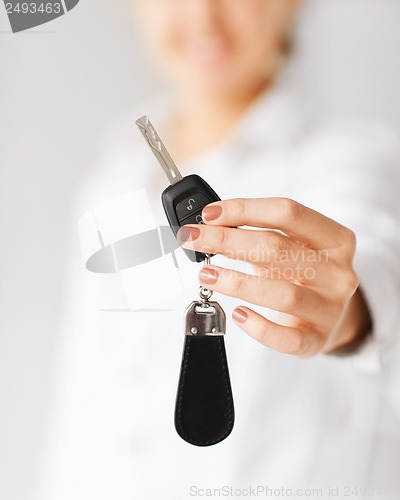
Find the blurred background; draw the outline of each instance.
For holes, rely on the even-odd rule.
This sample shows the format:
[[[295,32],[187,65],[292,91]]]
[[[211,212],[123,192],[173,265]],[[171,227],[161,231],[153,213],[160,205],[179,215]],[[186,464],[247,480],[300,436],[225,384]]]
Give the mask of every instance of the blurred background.
[[[67,269],[68,227],[78,221],[71,220],[73,197],[80,182],[98,164],[103,132],[117,116],[137,101],[150,96],[162,86],[142,52],[136,33],[128,0],[81,0],[75,9],[54,21],[26,32],[12,34],[4,7],[0,6],[0,225],[1,233],[0,328],[0,500],[27,500],[32,499],[51,406],[52,380],[64,298]],[[297,84],[306,98],[311,96],[321,116],[343,115],[384,121],[400,132],[400,67],[398,63],[400,4],[399,0],[305,0],[306,5],[297,28],[297,48],[293,64]]]

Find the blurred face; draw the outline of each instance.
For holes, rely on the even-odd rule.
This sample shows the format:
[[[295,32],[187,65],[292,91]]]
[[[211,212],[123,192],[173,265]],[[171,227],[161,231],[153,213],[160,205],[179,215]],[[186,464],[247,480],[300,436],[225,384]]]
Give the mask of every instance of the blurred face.
[[[135,0],[140,27],[147,42],[160,67],[169,80],[187,91],[220,94],[236,92],[263,81],[273,71],[280,56],[282,44],[292,23],[298,1],[294,0]]]

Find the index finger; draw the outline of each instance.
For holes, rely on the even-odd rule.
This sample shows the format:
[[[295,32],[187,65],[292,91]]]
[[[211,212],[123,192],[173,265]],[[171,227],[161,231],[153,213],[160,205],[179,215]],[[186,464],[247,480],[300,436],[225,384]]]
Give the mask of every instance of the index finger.
[[[281,230],[293,239],[311,244],[315,248],[329,248],[339,246],[344,238],[350,233],[348,229],[330,218],[289,198],[269,197],[271,198],[235,198],[212,203],[203,208],[202,217],[206,225],[239,226],[246,225],[256,227]],[[218,211],[214,209],[210,211],[210,207],[221,207],[221,212],[216,217],[212,218]]]

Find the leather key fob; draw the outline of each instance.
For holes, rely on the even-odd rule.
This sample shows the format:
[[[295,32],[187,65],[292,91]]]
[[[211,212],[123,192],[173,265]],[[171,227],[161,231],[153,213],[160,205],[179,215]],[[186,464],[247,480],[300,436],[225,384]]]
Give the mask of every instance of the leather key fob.
[[[206,302],[194,301],[188,308],[186,314],[186,326],[185,339],[175,409],[175,428],[180,437],[193,445],[206,446],[215,444],[223,440],[231,433],[234,423],[234,406],[224,341],[225,327],[225,313],[217,302]]]

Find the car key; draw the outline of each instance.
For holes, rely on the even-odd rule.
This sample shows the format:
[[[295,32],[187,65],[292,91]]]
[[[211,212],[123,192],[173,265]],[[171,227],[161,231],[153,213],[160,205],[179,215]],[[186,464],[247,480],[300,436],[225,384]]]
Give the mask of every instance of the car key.
[[[206,181],[196,174],[192,174],[187,176],[182,176],[177,167],[147,116],[144,116],[135,121],[168,178],[171,185],[164,190],[161,197],[163,206],[170,226],[176,237],[181,226],[188,224],[203,224],[202,215],[202,209],[210,203],[222,200]],[[213,255],[186,249],[183,249],[191,261],[196,262],[200,262],[204,261],[207,255]]]

